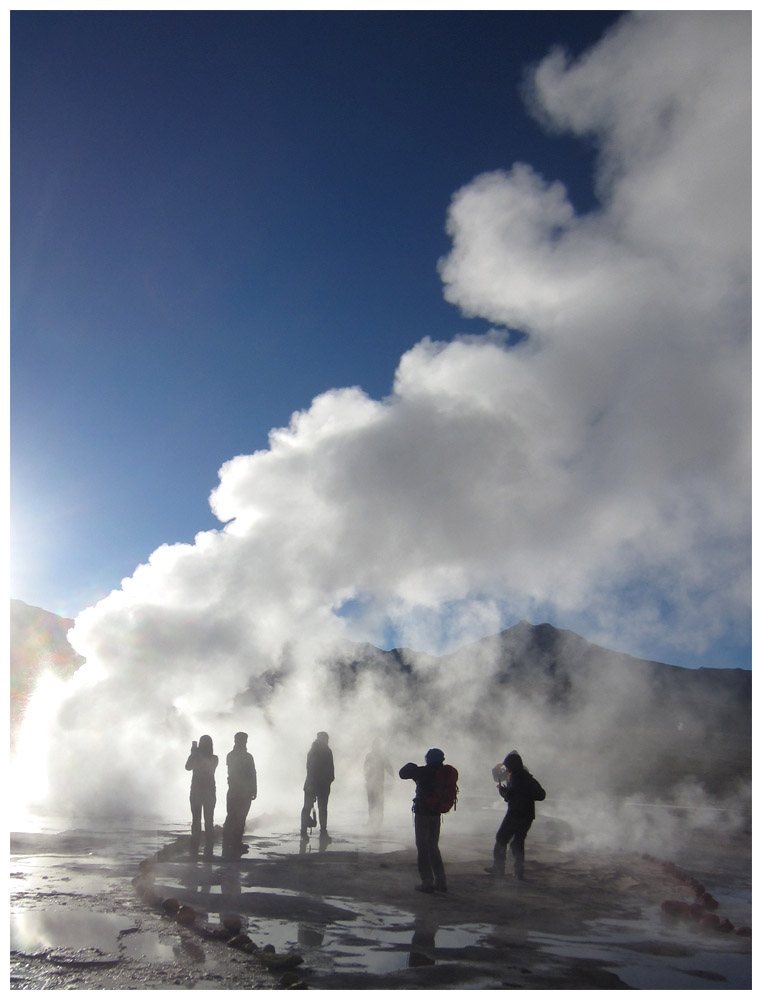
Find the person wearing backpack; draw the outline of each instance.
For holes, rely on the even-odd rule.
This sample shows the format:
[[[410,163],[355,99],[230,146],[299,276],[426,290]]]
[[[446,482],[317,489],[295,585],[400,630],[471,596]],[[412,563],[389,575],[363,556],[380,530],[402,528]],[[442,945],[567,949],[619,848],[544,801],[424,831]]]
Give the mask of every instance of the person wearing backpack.
[[[507,812],[497,833],[493,853],[493,865],[485,869],[490,875],[505,875],[507,846],[510,842],[514,865],[514,877],[519,880],[524,880],[524,847],[527,834],[535,818],[535,802],[544,800],[547,794],[540,784],[524,766],[521,756],[514,750],[507,755],[502,764],[495,765],[492,771],[493,778],[498,782],[498,792],[508,805]]]
[[[458,771],[453,767],[444,763],[445,756],[441,749],[432,748],[425,755],[425,766],[420,766],[411,762],[406,764],[400,769],[399,776],[403,779],[413,779],[416,783],[416,793],[413,803],[414,823],[418,870],[422,883],[414,888],[418,891],[429,893],[447,891],[445,871],[439,848],[439,840],[442,815],[456,804]]]

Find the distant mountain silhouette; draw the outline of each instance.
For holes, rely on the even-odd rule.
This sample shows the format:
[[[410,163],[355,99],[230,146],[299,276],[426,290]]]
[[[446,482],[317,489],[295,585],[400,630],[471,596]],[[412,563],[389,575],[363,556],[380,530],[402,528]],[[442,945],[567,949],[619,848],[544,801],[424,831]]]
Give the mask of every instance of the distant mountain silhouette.
[[[481,676],[485,686],[484,699],[504,706],[517,698],[540,709],[550,729],[565,733],[566,752],[588,761],[592,771],[605,769],[609,790],[630,793],[637,789],[656,785],[661,792],[693,776],[709,791],[720,793],[751,778],[751,670],[706,668],[691,669],[635,657],[598,646],[573,633],[546,623],[534,626],[524,620],[509,629],[442,658],[443,669],[459,663],[491,664],[491,674]],[[467,724],[483,725],[477,714]]]
[[[41,674],[47,669],[61,679],[69,678],[84,661],[73,649],[67,639],[67,633],[74,624],[73,620],[60,617],[43,609],[28,605],[20,600],[10,599],[10,671],[11,693],[11,740],[12,744],[22,720],[30,697]]]
[[[546,623],[535,625],[523,621],[504,631],[440,657],[407,649],[382,650],[370,644],[346,642],[320,664],[330,681],[325,697],[343,699],[351,710],[353,696],[370,685],[380,703],[389,707],[391,727],[422,739],[433,723],[456,735],[475,734],[487,746],[530,745],[565,788],[585,781],[593,789],[622,794],[666,794],[692,779],[710,793],[725,795],[737,785],[748,786],[751,774],[751,670],[704,668],[692,669],[640,659],[596,645],[575,634]],[[11,604],[11,742],[38,677],[46,668],[63,679],[71,676],[82,662],[65,637],[74,622],[12,599]],[[236,713],[254,704],[263,710],[293,668],[286,650],[281,664],[253,677],[235,699]]]
[[[507,739],[545,748],[562,782],[578,784],[580,771],[588,771],[590,787],[619,794],[666,794],[687,780],[695,780],[710,793],[726,794],[749,781],[751,773],[751,670],[707,668],[693,669],[638,658],[598,646],[573,633],[545,623],[536,625],[523,621],[505,631],[439,657],[404,649],[382,650],[366,643],[348,643],[326,664],[340,695],[348,700],[370,680],[398,715],[396,722],[412,733],[445,723],[452,733],[479,733],[487,744]],[[263,707],[289,671],[287,662],[280,671],[271,670],[254,679],[236,701],[240,709],[252,703]]]

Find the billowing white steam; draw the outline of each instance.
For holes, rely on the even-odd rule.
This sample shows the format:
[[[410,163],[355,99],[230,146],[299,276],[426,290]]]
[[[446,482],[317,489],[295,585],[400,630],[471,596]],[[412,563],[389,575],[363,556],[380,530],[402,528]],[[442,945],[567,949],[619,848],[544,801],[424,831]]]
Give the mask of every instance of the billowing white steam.
[[[448,751],[458,740],[457,696],[433,716],[424,703],[400,715],[379,680],[364,678],[350,701],[339,700],[329,651],[347,635],[377,635],[389,619],[406,646],[435,651],[444,630],[450,643],[496,631],[506,608],[529,619],[537,606],[588,615],[591,637],[636,651],[651,637],[699,650],[748,613],[749,571],[750,18],[743,12],[630,15],[578,64],[552,53],[532,74],[532,108],[548,125],[594,139],[600,151],[598,211],[579,217],[559,184],[520,164],[478,177],[455,195],[448,218],[453,250],[440,266],[447,299],[467,312],[524,332],[527,338],[511,348],[500,334],[437,343],[426,338],[402,356],[390,397],[377,402],[355,387],[327,392],[271,435],[269,449],[225,463],[210,503],[225,527],[198,535],[193,545],[162,546],[111,596],[81,614],[69,639],[87,659],[92,684],[80,683],[56,713],[48,734],[52,747],[49,803],[105,811],[187,811],[187,774],[182,769],[190,740],[209,731],[223,760],[237,729],[247,729],[260,774],[260,809],[277,803],[298,812],[305,754],[318,728],[331,731],[339,775],[360,774],[362,758],[376,733],[388,738],[396,768],[438,743]],[[285,667],[289,676],[267,703],[235,704],[252,679]],[[489,768],[510,746],[479,746],[478,734],[460,738],[461,753]],[[466,669],[469,692],[479,685],[477,666]],[[353,620],[337,614],[351,600]],[[444,688],[457,692],[459,678],[448,678]],[[535,728],[538,746],[549,738]]]

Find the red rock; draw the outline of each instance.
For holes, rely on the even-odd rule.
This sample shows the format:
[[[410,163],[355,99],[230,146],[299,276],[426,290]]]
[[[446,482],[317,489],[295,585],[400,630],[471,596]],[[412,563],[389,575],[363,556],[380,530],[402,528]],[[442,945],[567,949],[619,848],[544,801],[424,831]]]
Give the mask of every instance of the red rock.
[[[707,913],[702,916],[700,922],[702,928],[709,930],[715,930],[719,928],[720,924],[720,919],[715,913]]]
[[[237,949],[247,951],[256,950],[256,947],[249,936],[245,932],[237,935],[228,941],[228,946]]]
[[[752,935],[751,927],[745,926],[736,929],[735,933],[741,936],[751,937]]]
[[[704,908],[698,903],[694,903],[689,906],[689,915],[690,919],[699,922],[704,913]]]
[[[734,929],[734,925],[726,918],[721,921],[718,929],[722,932],[727,933],[731,933]]]
[[[185,925],[192,925],[197,915],[195,910],[189,906],[185,905],[180,907],[176,915],[177,921]]]
[[[688,919],[690,915],[690,906],[685,902],[677,900],[664,900],[661,905],[662,914],[679,919]]]

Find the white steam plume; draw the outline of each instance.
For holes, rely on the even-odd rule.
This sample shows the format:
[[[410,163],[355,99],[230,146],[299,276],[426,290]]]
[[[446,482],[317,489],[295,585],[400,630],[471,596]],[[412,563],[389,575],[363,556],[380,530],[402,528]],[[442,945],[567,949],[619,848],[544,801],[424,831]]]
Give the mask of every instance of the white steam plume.
[[[499,333],[441,343],[424,339],[401,358],[391,396],[376,402],[354,387],[327,392],[271,435],[269,449],[225,463],[210,503],[225,527],[198,535],[193,545],[162,546],[113,594],[79,616],[70,639],[98,679],[68,696],[53,723],[50,802],[81,808],[187,811],[187,776],[182,768],[190,739],[209,731],[223,760],[236,729],[247,729],[261,778],[260,808],[276,802],[297,815],[305,754],[318,729],[331,731],[339,775],[361,772],[361,758],[377,731],[393,743],[395,767],[440,743],[452,760],[458,750],[484,772],[510,748],[459,732],[458,699],[443,698],[439,715],[422,703],[399,709],[393,679],[362,676],[352,697],[339,698],[331,651],[349,635],[391,619],[404,644],[437,650],[449,602],[458,602],[448,641],[494,631],[505,608],[527,618],[539,605],[587,615],[597,640],[616,634],[619,647],[659,638],[698,651],[749,613],[749,368],[750,20],[746,13],[648,13],[629,16],[582,60],[572,65],[554,52],[535,69],[531,90],[533,109],[549,126],[594,138],[600,148],[599,210],[579,217],[559,183],[549,183],[524,164],[477,178],[455,195],[448,217],[453,249],[440,266],[448,299],[466,311],[527,334],[512,348]],[[457,692],[462,668],[475,692],[489,664],[459,666],[454,658],[442,689]],[[539,745],[551,735],[534,715],[523,731]],[[287,677],[266,700],[264,673],[281,670]],[[336,613],[349,601],[367,617],[353,624]]]

